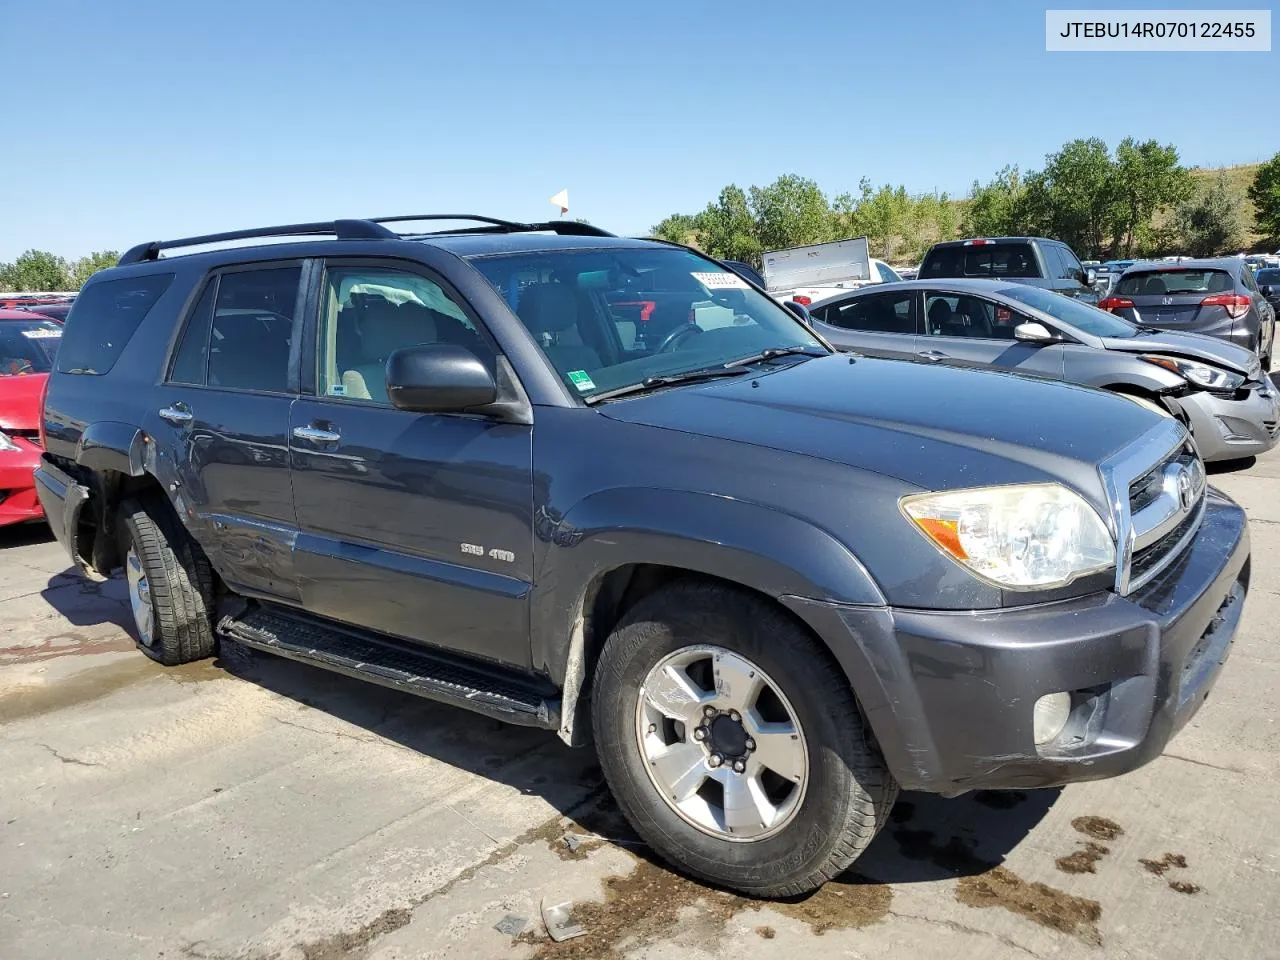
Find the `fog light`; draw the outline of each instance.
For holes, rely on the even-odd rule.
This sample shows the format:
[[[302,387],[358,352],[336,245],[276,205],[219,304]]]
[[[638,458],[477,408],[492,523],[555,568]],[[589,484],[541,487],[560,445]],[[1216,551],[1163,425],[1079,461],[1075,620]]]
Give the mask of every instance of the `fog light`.
[[[1060,734],[1068,721],[1071,709],[1071,695],[1065,691],[1042,696],[1035,704],[1033,712],[1033,733],[1035,744],[1042,747]]]

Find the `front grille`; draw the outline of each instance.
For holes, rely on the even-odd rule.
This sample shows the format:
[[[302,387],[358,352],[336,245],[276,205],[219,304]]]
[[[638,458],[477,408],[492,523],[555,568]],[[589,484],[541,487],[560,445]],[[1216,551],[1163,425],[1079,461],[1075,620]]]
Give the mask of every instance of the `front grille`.
[[[1184,436],[1183,440],[1165,448],[1165,453],[1153,465],[1133,471],[1139,475],[1128,484],[1128,530],[1123,532],[1128,541],[1128,554],[1118,576],[1118,589],[1125,593],[1139,588],[1171,564],[1190,541],[1203,516],[1206,481],[1203,465],[1194,447]]]
[[[1178,524],[1175,528],[1147,546],[1135,551],[1131,561],[1130,572],[1131,580],[1140,581],[1156,567],[1170,552],[1176,548],[1183,538],[1197,526],[1201,518],[1202,510],[1196,509]]]

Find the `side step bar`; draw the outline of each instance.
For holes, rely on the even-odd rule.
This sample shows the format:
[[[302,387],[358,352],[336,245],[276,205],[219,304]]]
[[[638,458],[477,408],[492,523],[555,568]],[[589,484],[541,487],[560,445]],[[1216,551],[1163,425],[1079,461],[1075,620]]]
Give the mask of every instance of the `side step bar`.
[[[218,622],[217,633],[247,646],[419,696],[463,707],[509,723],[555,730],[559,727],[560,702],[551,686],[497,666],[465,661],[458,657],[369,632],[335,624],[276,607],[251,603],[244,611],[223,616]]]

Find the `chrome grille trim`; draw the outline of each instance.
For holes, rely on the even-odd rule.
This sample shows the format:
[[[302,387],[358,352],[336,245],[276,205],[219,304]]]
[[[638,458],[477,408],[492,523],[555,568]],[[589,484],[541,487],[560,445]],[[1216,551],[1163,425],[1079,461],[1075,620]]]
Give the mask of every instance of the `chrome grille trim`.
[[[1202,516],[1206,485],[1202,462],[1183,424],[1167,417],[1132,444],[1106,460],[1098,468],[1111,509],[1109,518],[1117,544],[1115,590],[1121,597],[1143,585],[1167,567],[1185,548],[1200,526],[1198,519],[1179,542],[1142,575],[1140,582],[1131,582],[1131,570],[1134,554],[1143,547],[1154,543],[1174,529],[1193,511]],[[1185,510],[1170,482],[1179,472],[1170,465],[1186,448],[1191,455],[1192,504]],[[1166,473],[1160,492],[1136,513],[1132,510],[1131,486],[1157,470]]]

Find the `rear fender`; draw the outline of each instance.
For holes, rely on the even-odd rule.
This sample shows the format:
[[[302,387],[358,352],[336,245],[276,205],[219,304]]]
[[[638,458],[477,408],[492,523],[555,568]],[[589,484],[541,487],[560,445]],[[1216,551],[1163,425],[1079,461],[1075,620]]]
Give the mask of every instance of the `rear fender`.
[[[102,421],[87,425],[76,446],[75,463],[95,472],[110,470],[127,476],[140,477],[146,473],[145,457],[146,449],[145,435],[138,427],[122,422]]]

